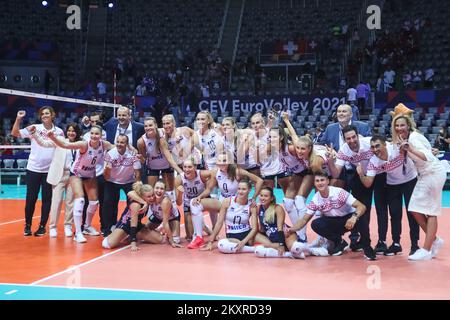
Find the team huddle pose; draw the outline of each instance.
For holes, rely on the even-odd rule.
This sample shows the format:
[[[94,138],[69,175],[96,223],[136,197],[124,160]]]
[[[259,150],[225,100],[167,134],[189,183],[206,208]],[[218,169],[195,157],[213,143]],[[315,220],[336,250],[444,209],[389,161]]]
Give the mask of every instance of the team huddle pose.
[[[365,259],[376,260],[378,255],[392,256],[403,252],[400,242],[402,230],[402,202],[404,197],[407,211],[411,247],[408,260],[429,260],[436,256],[444,242],[437,234],[437,218],[441,213],[442,189],[446,179],[445,166],[436,156],[429,142],[416,128],[411,110],[399,103],[392,115],[392,141],[371,133],[367,123],[352,120],[352,108],[344,104],[337,108],[337,123],[330,123],[316,144],[308,135],[299,137],[287,112],[280,113],[280,125],[274,126],[275,116],[271,112],[266,120],[260,112],[250,116],[250,128],[237,128],[234,117],[225,117],[219,125],[208,111],[198,112],[194,128],[176,126],[175,118],[169,114],[162,117],[162,128],[158,128],[157,120],[151,117],[145,118],[143,125],[131,120],[131,111],[123,107],[119,108],[118,117],[110,119],[102,128],[93,122],[87,135],[82,136],[80,126],[74,123],[69,124],[65,133],[53,125],[55,113],[50,106],[38,110],[42,123],[19,129],[25,112],[19,111],[12,132],[14,136],[31,139],[31,152],[27,169],[26,225],[24,235],[31,235],[31,221],[38,192],[41,186],[43,191],[41,223],[35,235],[43,235],[51,207],[50,237],[57,237],[56,227],[62,202],[62,191],[66,190],[65,236],[72,236],[72,219],[75,226],[74,240],[78,243],[87,242],[86,236],[101,235],[91,224],[98,207],[101,184],[96,182],[101,176],[105,181],[105,199],[100,199],[100,217],[103,248],[113,248],[129,242],[133,251],[139,250],[139,243],[167,244],[175,248],[183,248],[181,236],[181,219],[183,215],[187,248],[208,251],[216,248],[223,253],[252,253],[259,257],[283,257],[303,259],[308,256],[338,256],[349,250],[363,251]],[[372,248],[369,227],[373,195],[378,227],[378,243]],[[127,193],[127,206],[117,221],[117,211],[120,189]],[[387,246],[388,211],[391,218],[392,245]],[[314,241],[308,241],[306,228],[309,222],[317,236]],[[282,205],[277,204],[274,189],[280,187],[283,194]],[[420,228],[426,233],[423,247],[419,247]],[[349,231],[350,244],[342,237]],[[315,193],[311,200],[306,201],[314,188]]]

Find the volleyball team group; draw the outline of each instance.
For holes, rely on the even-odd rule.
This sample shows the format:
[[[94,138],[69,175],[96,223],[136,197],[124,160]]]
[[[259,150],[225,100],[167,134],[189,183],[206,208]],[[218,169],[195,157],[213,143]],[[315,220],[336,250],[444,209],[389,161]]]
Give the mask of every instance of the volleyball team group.
[[[102,124],[101,115],[94,113],[83,118],[82,123],[69,123],[65,131],[54,125],[55,111],[46,105],[39,110],[40,123],[20,128],[26,111],[18,111],[11,135],[30,139],[31,147],[26,176],[27,186],[24,236],[30,236],[36,201],[42,190],[41,222],[34,236],[45,236],[48,219],[50,237],[57,237],[57,226],[63,203],[65,203],[64,235],[84,244],[89,237],[103,235],[102,247],[109,249],[128,244],[134,252],[146,244],[166,245],[175,248],[210,250],[217,248],[222,253],[252,253],[259,257],[281,257],[303,259],[308,256],[339,256],[349,250],[360,251],[366,259],[376,260],[378,255],[391,256],[403,253],[401,244],[403,205],[404,198],[408,218],[410,245],[408,260],[432,260],[445,242],[437,234],[443,187],[446,180],[446,167],[436,156],[429,142],[416,128],[411,110],[400,103],[392,114],[392,141],[386,141],[385,137],[372,134],[367,122],[352,120],[352,107],[343,103],[336,109],[337,122],[329,124],[316,144],[307,136],[298,136],[288,113],[282,112],[279,119],[269,112],[267,118],[260,113],[251,115],[248,128],[237,128],[234,117],[225,117],[219,125],[206,110],[197,114],[193,127],[178,127],[171,113],[162,117],[162,129],[154,117],[145,118],[143,125],[132,120],[131,109],[119,107],[116,116]],[[370,236],[370,217],[373,198],[375,203],[378,239],[376,243]],[[119,216],[118,207],[121,189],[127,194],[127,206]],[[92,220],[99,208],[101,233],[92,226]],[[279,186],[283,193],[282,205],[276,203],[274,191]],[[180,216],[184,214],[185,243],[181,241]],[[307,238],[308,223],[316,235],[314,239]],[[386,237],[390,220],[392,242],[388,243]],[[307,200],[314,187],[315,193],[311,200]],[[342,237],[349,232],[349,242]],[[420,228],[424,240],[420,245]],[[225,224],[225,234],[220,233]]]

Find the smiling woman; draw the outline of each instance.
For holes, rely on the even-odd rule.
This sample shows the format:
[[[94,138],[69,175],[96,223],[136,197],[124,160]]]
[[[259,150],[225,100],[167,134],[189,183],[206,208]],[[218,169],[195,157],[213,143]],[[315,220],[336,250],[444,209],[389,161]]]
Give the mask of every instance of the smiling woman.
[[[45,235],[46,231],[45,227],[48,221],[51,204],[52,194],[52,190],[51,186],[47,181],[47,176],[54,153],[55,147],[46,148],[39,145],[36,140],[28,129],[20,129],[20,125],[23,119],[26,115],[26,111],[18,111],[16,119],[11,132],[12,135],[18,138],[27,138],[31,139],[31,152],[29,158],[26,177],[27,183],[27,190],[25,210],[25,218],[26,222],[24,232],[24,236],[32,236],[31,226],[36,202],[40,190],[42,187],[42,196],[41,219],[38,230],[33,234],[36,236],[41,236]],[[53,121],[55,118],[55,111],[50,106],[44,106],[37,112],[42,123],[34,125],[35,134],[39,135],[43,140],[49,141],[48,133],[51,132],[58,136],[64,137],[63,131],[54,125]]]

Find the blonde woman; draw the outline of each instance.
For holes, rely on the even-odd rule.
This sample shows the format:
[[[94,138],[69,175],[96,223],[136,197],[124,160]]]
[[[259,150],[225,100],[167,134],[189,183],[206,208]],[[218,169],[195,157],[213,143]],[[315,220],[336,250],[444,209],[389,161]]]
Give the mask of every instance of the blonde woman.
[[[173,158],[172,154],[169,149],[167,141],[163,138],[162,138],[158,129],[156,119],[152,117],[147,117],[144,121],[144,126],[145,134],[137,140],[137,144],[139,152],[146,160],[147,170],[146,172],[148,184],[154,186],[154,185],[161,174],[167,188],[167,192],[172,196],[174,188],[174,177],[173,170],[175,169],[180,175],[182,171]]]
[[[409,256],[409,260],[430,260],[436,256],[444,241],[440,238],[436,236],[438,226],[437,217],[441,215],[442,190],[446,180],[446,169],[442,162],[432,154],[432,148],[428,140],[420,133],[416,129],[410,117],[404,115],[400,115],[393,118],[391,131],[392,133],[393,143],[397,144],[402,152],[413,161],[418,173],[417,182],[414,188],[408,207],[408,211],[411,212],[418,224],[426,234],[426,236],[423,248],[419,249]]]
[[[138,240],[145,241],[151,243],[158,244],[163,242],[164,238],[158,231],[147,229],[141,221],[146,215],[148,206],[155,202],[155,197],[153,187],[140,181],[133,184],[133,190],[138,197],[130,197],[132,199],[122,214],[118,222],[114,231],[106,238],[102,241],[102,247],[106,249],[112,249],[118,247],[123,240],[125,240],[129,235],[131,243],[131,251],[135,251],[139,250],[138,244]]]

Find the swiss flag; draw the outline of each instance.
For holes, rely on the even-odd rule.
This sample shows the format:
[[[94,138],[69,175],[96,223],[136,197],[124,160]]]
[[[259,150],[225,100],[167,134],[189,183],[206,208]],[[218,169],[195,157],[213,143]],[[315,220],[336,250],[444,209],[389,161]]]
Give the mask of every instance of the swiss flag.
[[[288,41],[288,42],[283,44],[283,53],[289,55],[293,55],[299,52],[299,45],[292,41]]]

